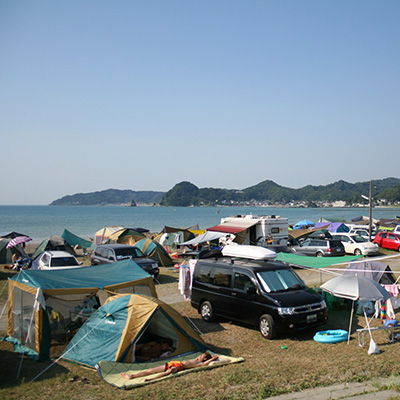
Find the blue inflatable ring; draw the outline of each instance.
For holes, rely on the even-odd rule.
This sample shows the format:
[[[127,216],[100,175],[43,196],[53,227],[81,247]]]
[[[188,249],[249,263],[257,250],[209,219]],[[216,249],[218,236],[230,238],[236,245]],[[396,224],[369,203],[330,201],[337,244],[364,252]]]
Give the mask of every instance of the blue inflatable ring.
[[[340,342],[345,341],[348,339],[348,332],[345,330],[328,330],[324,331],[320,331],[315,334],[313,339],[318,342],[323,343],[336,343]]]

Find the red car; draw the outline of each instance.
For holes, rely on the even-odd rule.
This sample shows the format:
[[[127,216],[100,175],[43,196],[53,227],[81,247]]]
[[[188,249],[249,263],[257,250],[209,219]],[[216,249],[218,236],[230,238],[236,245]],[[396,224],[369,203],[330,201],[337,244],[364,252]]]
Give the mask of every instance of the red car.
[[[373,241],[373,243],[377,243],[380,247],[384,248],[389,249],[400,251],[400,234],[385,232],[381,232],[379,233],[378,233]]]

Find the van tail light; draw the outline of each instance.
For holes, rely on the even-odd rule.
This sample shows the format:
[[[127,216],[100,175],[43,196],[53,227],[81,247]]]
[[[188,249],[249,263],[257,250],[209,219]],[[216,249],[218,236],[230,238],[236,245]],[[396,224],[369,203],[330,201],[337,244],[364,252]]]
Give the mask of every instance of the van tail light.
[[[330,255],[332,251],[330,247],[328,247],[327,251]]]

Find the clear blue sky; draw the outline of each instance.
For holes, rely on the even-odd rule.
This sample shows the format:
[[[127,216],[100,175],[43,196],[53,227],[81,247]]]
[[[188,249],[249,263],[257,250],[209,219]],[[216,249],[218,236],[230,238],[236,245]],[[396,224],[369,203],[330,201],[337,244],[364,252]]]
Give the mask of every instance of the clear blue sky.
[[[400,120],[400,1],[242,0],[145,0],[74,0],[62,1],[0,0],[0,126],[3,173],[0,204],[46,204],[65,195],[103,190],[107,188],[167,191],[181,181],[189,181],[199,187],[243,189],[268,179],[287,187],[298,188],[308,185],[325,185],[342,179],[352,183],[399,176]]]

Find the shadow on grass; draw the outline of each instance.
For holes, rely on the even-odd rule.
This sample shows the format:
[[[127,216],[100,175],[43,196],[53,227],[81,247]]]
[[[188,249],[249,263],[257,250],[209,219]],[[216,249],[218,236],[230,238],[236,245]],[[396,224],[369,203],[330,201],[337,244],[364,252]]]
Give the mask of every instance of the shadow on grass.
[[[4,342],[0,342],[0,357],[1,361],[0,366],[0,389],[8,388],[18,386],[23,383],[28,382],[37,377],[36,381],[44,381],[59,375],[68,373],[70,371],[59,364],[55,364],[51,361],[44,362],[36,361],[13,351],[11,343]],[[6,348],[11,346],[11,350]],[[39,377],[38,375],[42,373]]]
[[[11,278],[12,278],[16,275],[18,271],[4,270],[6,271],[0,271],[0,281],[6,281]]]
[[[218,321],[218,320],[211,322],[205,322],[201,317],[197,318],[190,317],[190,321],[188,321],[189,325],[190,325],[194,324],[201,332],[203,334],[219,332],[227,331],[226,330]],[[186,319],[187,321],[187,317],[183,317]]]
[[[178,282],[179,276],[178,276],[162,275],[160,274],[157,278],[157,280],[156,285],[161,284],[165,284],[174,283]]]

